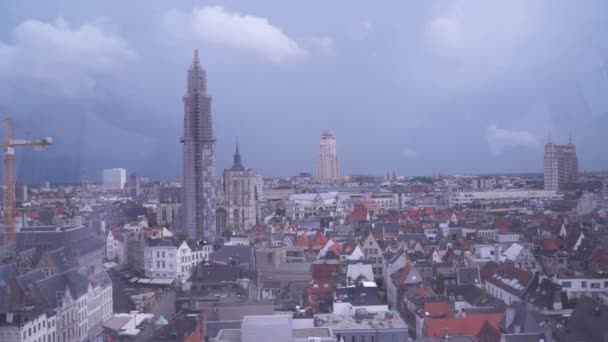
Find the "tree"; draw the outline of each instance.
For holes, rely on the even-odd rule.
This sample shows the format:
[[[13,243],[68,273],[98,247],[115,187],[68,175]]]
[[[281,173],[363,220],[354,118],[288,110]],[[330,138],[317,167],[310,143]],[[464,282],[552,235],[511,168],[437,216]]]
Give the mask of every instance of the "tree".
[[[437,293],[443,294],[445,290],[445,282],[444,277],[442,273],[438,273],[436,280],[435,289]]]

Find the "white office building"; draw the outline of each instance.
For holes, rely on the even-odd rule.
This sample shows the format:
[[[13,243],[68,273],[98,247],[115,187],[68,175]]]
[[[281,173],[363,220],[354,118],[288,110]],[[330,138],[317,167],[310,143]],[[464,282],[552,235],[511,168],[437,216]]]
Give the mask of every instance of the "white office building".
[[[108,190],[120,190],[124,189],[127,179],[127,173],[126,169],[122,168],[115,168],[111,169],[103,169],[103,187]]]
[[[323,130],[321,137],[319,154],[317,164],[317,179],[321,181],[334,181],[340,179],[340,165],[336,150],[336,141],[334,133],[329,130]]]

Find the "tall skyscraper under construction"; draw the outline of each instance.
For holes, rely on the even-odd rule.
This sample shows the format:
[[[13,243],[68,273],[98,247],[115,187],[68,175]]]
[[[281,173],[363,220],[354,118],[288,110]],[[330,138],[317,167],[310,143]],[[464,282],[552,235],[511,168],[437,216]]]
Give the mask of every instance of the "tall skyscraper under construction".
[[[193,239],[213,241],[215,237],[215,142],[211,114],[211,98],[207,93],[206,71],[201,67],[198,52],[195,50],[193,61],[187,75],[187,92],[183,99],[184,105],[184,133],[181,140],[183,144],[183,184],[182,229]]]

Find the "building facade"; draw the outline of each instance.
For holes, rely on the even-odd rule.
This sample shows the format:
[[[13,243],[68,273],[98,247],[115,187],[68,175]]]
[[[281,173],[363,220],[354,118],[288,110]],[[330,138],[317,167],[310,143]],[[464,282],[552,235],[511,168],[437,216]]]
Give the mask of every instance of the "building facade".
[[[157,221],[159,225],[166,226],[173,226],[179,217],[181,217],[183,193],[181,187],[161,187],[159,190],[159,201],[157,213]]]
[[[549,142],[545,145],[544,166],[544,188],[547,190],[553,190],[555,191],[563,189],[564,185],[577,182],[578,180],[578,160],[576,152],[576,147],[571,143],[564,145],[560,145]]]
[[[127,180],[126,171],[124,168],[115,168],[111,169],[103,169],[103,187],[108,190],[120,190],[124,189]]]
[[[188,278],[195,267],[204,260],[207,260],[212,250],[212,245],[198,245],[194,240],[184,241],[179,241],[173,238],[156,238],[148,241],[144,249],[144,275],[150,278],[158,278],[180,280],[184,280]]]
[[[136,198],[140,195],[140,178],[138,174],[136,173],[131,173],[129,180],[129,188],[131,197]]]
[[[204,239],[213,240],[215,236],[215,140],[213,132],[211,113],[211,98],[207,93],[206,71],[200,65],[198,51],[195,51],[192,65],[188,71],[187,82],[187,94],[183,97],[184,107],[184,134],[181,140],[183,144],[183,212],[182,228],[191,238],[200,240]]]
[[[250,229],[258,222],[259,214],[257,182],[258,178],[251,169],[245,168],[242,163],[238,144],[237,144],[232,168],[224,170],[222,186],[218,188],[217,195],[216,224],[217,233],[227,230],[234,231],[241,231]]]
[[[334,133],[329,130],[324,130],[321,135],[319,154],[317,164],[317,178],[321,181],[337,181],[340,177],[340,165],[336,150],[336,141]]]

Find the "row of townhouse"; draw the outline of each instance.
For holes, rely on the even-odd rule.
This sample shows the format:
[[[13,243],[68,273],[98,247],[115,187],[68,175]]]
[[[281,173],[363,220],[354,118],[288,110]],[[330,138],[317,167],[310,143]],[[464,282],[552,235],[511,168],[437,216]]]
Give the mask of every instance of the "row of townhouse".
[[[0,306],[0,340],[9,342],[77,342],[93,340],[100,336],[102,323],[110,319],[113,313],[112,286],[111,281],[105,272],[98,273],[90,277],[84,275],[73,270],[47,277],[39,270],[20,275],[15,264],[0,265],[0,294],[6,295],[10,294],[11,300],[4,301]]]

